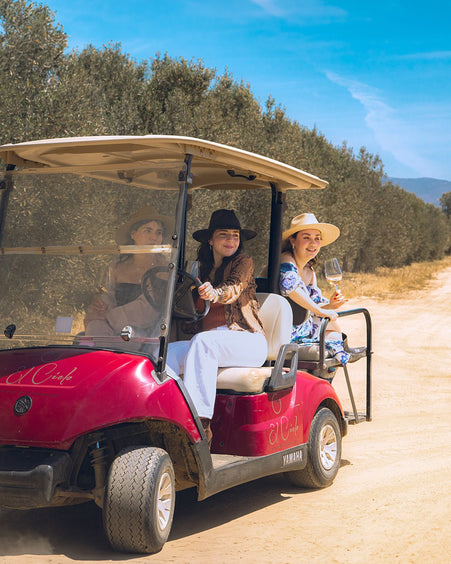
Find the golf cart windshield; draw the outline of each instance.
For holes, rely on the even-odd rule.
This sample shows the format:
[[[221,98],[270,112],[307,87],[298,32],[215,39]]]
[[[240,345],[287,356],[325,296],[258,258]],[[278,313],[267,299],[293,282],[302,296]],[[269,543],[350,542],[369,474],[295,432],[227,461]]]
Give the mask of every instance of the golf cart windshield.
[[[171,325],[171,318],[194,320],[198,314],[189,299],[191,287],[199,281],[185,276],[190,261],[196,260],[196,244],[191,237],[193,231],[206,226],[212,210],[234,207],[244,225],[256,231],[259,235],[246,246],[246,251],[254,258],[256,275],[266,269],[271,292],[277,285],[283,199],[286,191],[325,187],[327,182],[288,165],[229,146],[187,137],[151,136],[94,137],[41,140],[0,147],[0,157],[8,169],[0,175],[0,348],[58,345],[71,345],[117,349],[148,354],[163,368],[167,341],[180,338]]]
[[[164,316],[167,309],[168,291],[175,262],[175,250],[171,244],[178,198],[178,174],[184,162],[157,166],[154,172],[155,188],[131,186],[126,177],[127,171],[118,173],[120,183],[77,174],[10,172],[4,173],[1,182],[3,229],[1,244],[0,282],[2,289],[0,300],[1,348],[69,344],[145,352],[154,357],[158,352],[159,337],[167,324]],[[145,232],[148,225],[148,236],[137,236],[136,231]]]

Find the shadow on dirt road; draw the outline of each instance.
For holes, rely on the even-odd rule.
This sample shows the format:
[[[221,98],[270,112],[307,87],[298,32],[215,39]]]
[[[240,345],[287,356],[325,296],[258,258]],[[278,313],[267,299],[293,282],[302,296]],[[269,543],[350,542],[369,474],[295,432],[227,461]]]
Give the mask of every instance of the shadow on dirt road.
[[[0,511],[0,556],[8,556],[29,554],[42,555],[60,554],[75,560],[103,560],[116,561],[123,560],[126,555],[113,552],[103,532],[101,511],[93,502],[81,505],[58,508],[38,509],[29,511],[7,510]],[[189,536],[221,525],[257,511],[262,508],[281,503],[294,495],[301,495],[304,490],[293,487],[282,474],[261,479],[218,494],[201,502],[196,501],[196,491],[192,489],[178,493],[173,525],[169,541]],[[137,555],[130,555],[131,560]]]

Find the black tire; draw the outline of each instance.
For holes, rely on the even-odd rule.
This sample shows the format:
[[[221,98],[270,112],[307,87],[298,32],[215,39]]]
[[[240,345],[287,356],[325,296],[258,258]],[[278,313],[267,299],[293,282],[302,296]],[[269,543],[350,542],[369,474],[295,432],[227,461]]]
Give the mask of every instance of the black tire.
[[[175,477],[172,463],[166,451],[152,447],[138,447],[119,454],[112,464],[108,474],[103,511],[103,521],[106,534],[112,547],[119,552],[134,553],[155,553],[161,550],[168,538],[171,528],[175,503]]]
[[[309,435],[307,461],[307,466],[302,470],[292,471],[286,473],[290,481],[297,486],[311,488],[323,488],[332,484],[338,472],[341,459],[341,430],[335,415],[327,408],[321,408],[315,415],[312,422]]]

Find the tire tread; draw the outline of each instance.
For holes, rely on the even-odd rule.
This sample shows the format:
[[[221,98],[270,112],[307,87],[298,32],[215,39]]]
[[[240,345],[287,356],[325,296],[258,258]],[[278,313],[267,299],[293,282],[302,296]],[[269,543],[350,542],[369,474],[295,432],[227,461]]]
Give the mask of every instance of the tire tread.
[[[165,530],[160,533],[154,531],[156,524],[151,522],[153,515],[152,507],[155,502],[154,498],[161,466],[170,471],[174,482],[174,476],[171,462],[168,454],[163,449],[144,447],[133,449],[120,453],[111,466],[108,479],[104,508],[104,525],[105,531],[113,548],[119,552],[150,553],[160,551],[169,534],[172,516]]]

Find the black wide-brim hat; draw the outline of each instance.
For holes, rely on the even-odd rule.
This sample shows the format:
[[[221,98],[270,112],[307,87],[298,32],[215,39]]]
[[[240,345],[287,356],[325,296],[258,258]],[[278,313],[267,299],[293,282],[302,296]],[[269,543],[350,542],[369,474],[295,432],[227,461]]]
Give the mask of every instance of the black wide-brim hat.
[[[258,234],[254,231],[249,229],[242,229],[234,210],[220,209],[213,212],[211,216],[208,229],[197,230],[192,235],[195,240],[202,243],[208,241],[211,237],[214,231],[220,229],[228,229],[239,230],[241,240],[249,240],[253,238]]]

